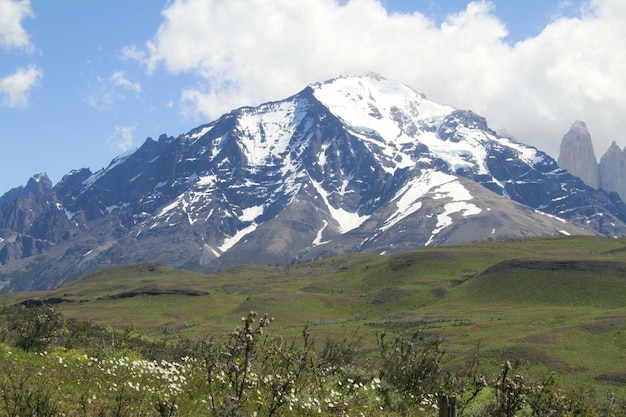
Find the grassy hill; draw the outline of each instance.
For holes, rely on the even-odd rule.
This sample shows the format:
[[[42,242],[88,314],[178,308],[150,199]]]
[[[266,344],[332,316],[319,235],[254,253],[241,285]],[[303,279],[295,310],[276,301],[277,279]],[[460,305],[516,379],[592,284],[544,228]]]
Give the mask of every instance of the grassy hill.
[[[626,396],[626,240],[591,237],[556,237],[550,238],[489,242],[417,250],[392,256],[382,256],[359,253],[283,266],[240,266],[213,274],[176,270],[156,263],[113,267],[95,272],[52,291],[6,295],[0,299],[1,303],[40,302],[52,304],[65,315],[121,328],[132,326],[154,336],[199,338],[231,330],[248,311],[266,312],[277,318],[272,330],[285,335],[297,335],[308,322],[314,336],[322,340],[328,336],[345,337],[357,332],[363,339],[363,352],[375,351],[376,332],[420,332],[443,338],[445,347],[457,363],[462,363],[479,351],[484,365],[495,369],[504,359],[521,360],[537,375],[555,369],[563,387],[592,387]]]

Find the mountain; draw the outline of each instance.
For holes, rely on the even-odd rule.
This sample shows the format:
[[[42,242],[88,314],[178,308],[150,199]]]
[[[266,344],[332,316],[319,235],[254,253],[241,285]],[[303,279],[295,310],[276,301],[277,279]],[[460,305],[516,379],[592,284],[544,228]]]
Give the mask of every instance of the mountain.
[[[70,172],[46,194],[24,196],[0,206],[0,277],[2,292],[50,288],[106,265],[157,261],[172,266],[207,271],[242,263],[276,264],[357,251],[391,254],[408,249],[480,240],[560,234],[585,234],[622,235],[626,230],[626,207],[619,197],[590,188],[544,153],[495,133],[478,114],[435,103],[402,84],[371,73],[358,77],[344,77],[313,84],[288,99],[235,110],[176,138],[163,135],[156,140],[148,138],[138,150],[118,156],[105,168],[94,173],[86,168]],[[36,251],[25,250],[24,241],[36,242]]]
[[[602,157],[599,164],[599,170],[601,177],[601,186],[603,190],[617,192],[622,198],[626,197],[626,151],[619,148],[615,142],[613,142],[607,151]]]
[[[558,161],[559,165],[581,179],[588,185],[596,189],[600,187],[600,178],[597,160],[595,155],[591,136],[585,123],[581,121],[576,121],[562,139]]]
[[[621,199],[626,199],[626,149],[622,150],[614,141],[598,163],[596,159],[590,134],[584,122],[576,121],[562,139],[558,161],[559,165],[581,179],[592,188],[601,189],[610,193],[617,193]]]

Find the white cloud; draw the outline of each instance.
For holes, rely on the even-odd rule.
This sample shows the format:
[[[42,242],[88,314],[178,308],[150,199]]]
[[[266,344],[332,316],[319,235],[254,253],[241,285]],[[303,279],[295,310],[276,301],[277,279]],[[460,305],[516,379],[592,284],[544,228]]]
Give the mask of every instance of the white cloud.
[[[31,90],[39,84],[44,72],[38,67],[33,65],[26,68],[22,67],[18,68],[15,72],[0,79],[0,95],[2,95],[2,106],[13,108],[27,108],[29,104],[28,97]]]
[[[108,146],[114,151],[125,152],[133,148],[133,132],[136,126],[127,126],[115,125],[113,133],[108,137],[107,142]]]
[[[141,87],[140,83],[136,82],[132,82],[126,78],[124,71],[115,71],[111,77],[112,84],[137,92],[141,92]]]
[[[24,0],[20,1],[14,0],[0,0],[0,47],[8,49],[22,49],[26,51],[31,52],[33,48],[29,36],[24,29],[22,25],[22,19],[29,17],[34,17],[29,0]]]
[[[612,140],[626,140],[619,137],[626,129],[626,43],[626,3],[622,0],[594,0],[574,18],[557,17],[537,36],[512,45],[506,42],[506,25],[494,15],[494,6],[488,1],[471,2],[463,12],[451,15],[439,26],[423,14],[389,14],[379,0],[276,0],[269,2],[262,0],[175,0],[163,12],[163,22],[154,37],[144,48],[126,48],[125,57],[145,61],[149,72],[162,68],[171,73],[196,74],[199,84],[187,88],[180,98],[188,113],[214,118],[233,108],[283,98],[303,88],[306,84],[345,74],[361,74],[371,70],[406,83],[436,101],[474,111],[487,117],[491,127],[507,130],[523,142],[531,144],[556,156],[561,138],[575,119],[586,120],[596,143],[596,153],[603,153]]]
[[[131,81],[127,78],[124,71],[114,71],[109,78],[96,77],[95,82],[85,100],[91,106],[98,110],[107,111],[113,109],[115,105],[118,101],[123,100],[127,97],[126,92],[130,91],[141,94],[142,88],[140,83]]]

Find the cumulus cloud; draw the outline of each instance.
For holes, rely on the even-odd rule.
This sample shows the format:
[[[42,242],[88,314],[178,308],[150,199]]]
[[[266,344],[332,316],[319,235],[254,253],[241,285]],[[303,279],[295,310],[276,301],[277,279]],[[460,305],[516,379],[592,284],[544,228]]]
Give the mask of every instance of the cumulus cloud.
[[[44,72],[38,67],[33,65],[29,67],[20,67],[15,72],[0,79],[0,95],[2,95],[2,106],[13,108],[27,108],[29,104],[28,100],[30,91],[39,84]]]
[[[111,150],[121,152],[125,152],[133,148],[133,132],[136,126],[129,126],[115,125],[114,130],[107,140],[107,143]]]
[[[269,2],[262,0],[174,0],[163,11],[163,21],[153,39],[142,48],[130,47],[123,51],[126,57],[144,61],[150,73],[161,68],[173,74],[187,73],[197,76],[197,84],[189,86],[181,95],[181,101],[188,114],[212,119],[233,108],[283,98],[300,90],[307,84],[346,74],[361,74],[371,70],[403,82],[438,102],[472,110],[487,117],[492,128],[505,129],[521,141],[535,146],[556,156],[561,138],[575,119],[585,120],[595,140],[597,152],[602,154],[612,140],[619,140],[626,128],[626,49],[626,3],[621,0],[593,0],[574,17],[556,16],[537,36],[512,44],[508,42],[506,25],[496,17],[494,5],[488,1],[471,1],[463,12],[449,15],[440,25],[421,13],[404,14],[389,13],[380,0],[276,0]]]
[[[30,0],[0,0],[0,47],[7,49],[20,49],[31,52],[33,48],[29,36],[24,29],[21,22],[25,18],[34,16],[30,4]]]

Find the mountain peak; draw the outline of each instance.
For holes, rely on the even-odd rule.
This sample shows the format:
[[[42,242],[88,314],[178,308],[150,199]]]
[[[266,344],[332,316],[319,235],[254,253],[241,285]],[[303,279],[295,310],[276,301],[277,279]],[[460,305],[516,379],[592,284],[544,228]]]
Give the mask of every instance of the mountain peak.
[[[598,188],[600,183],[597,160],[594,151],[591,136],[584,122],[577,120],[572,125],[568,132],[564,136],[561,143],[558,164],[573,174],[581,179],[588,185],[594,188]]]
[[[581,131],[588,132],[588,130],[585,122],[584,121],[576,120],[572,125],[570,129],[572,131]]]
[[[0,197],[0,206],[21,197],[29,195],[35,195],[46,194],[52,190],[52,183],[46,172],[41,172],[43,173],[34,174],[27,182],[26,186],[19,186],[10,190]]]
[[[611,145],[609,147],[606,152],[602,157],[601,160],[607,158],[613,157],[617,155],[621,155],[622,153],[622,149],[617,145],[616,141],[612,141]]]
[[[424,130],[436,129],[434,121],[450,114],[456,109],[452,107],[435,103],[406,85],[397,81],[387,79],[375,73],[368,73],[362,76],[343,77],[330,80],[326,82],[313,85],[314,97],[327,107],[331,112],[352,128],[352,132],[370,137],[377,140],[399,145],[403,143],[412,142],[415,135]]]
[[[46,172],[44,172],[33,175],[29,180],[24,190],[29,193],[37,194],[49,192],[52,188],[52,183],[48,176]]]
[[[601,158],[599,165],[601,184],[600,183],[601,188],[608,192],[617,192],[623,199],[626,198],[626,153],[613,141],[605,153]]]

